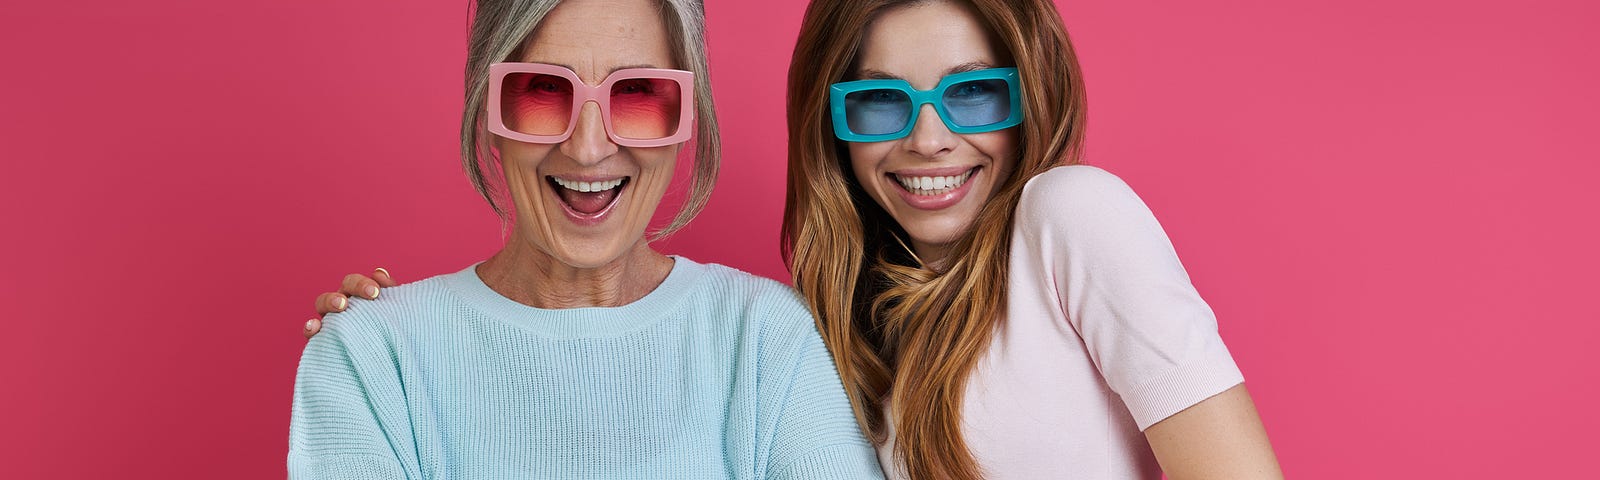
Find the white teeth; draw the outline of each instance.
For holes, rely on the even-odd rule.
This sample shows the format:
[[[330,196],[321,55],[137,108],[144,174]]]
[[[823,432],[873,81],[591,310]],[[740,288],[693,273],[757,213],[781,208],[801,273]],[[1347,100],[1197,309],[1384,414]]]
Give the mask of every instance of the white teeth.
[[[606,181],[591,182],[573,181],[563,179],[559,177],[553,177],[556,183],[565,188],[580,192],[595,192],[609,190],[617,187],[621,185],[624,179],[620,178]]]
[[[945,193],[946,190],[961,186],[972,175],[970,170],[960,175],[933,177],[924,176],[916,177],[906,177],[895,175],[895,179],[907,189],[920,194],[932,194]]]

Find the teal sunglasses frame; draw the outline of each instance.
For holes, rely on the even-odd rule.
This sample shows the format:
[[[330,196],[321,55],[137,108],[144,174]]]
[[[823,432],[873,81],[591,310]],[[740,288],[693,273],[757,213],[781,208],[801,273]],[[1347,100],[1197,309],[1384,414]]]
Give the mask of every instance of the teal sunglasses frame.
[[[876,79],[839,82],[831,85],[829,102],[834,133],[838,139],[849,142],[876,142],[894,140],[908,136],[916,124],[922,105],[931,103],[940,119],[951,132],[962,134],[984,133],[1020,125],[1022,119],[1021,92],[1018,69],[1011,67],[986,69],[952,74],[942,78],[936,87],[930,90],[917,90],[904,80],[892,79]],[[956,125],[949,120],[950,116],[943,101],[944,91],[957,84],[977,80],[996,80],[1003,80],[1008,85],[1010,105],[1009,116],[1004,120],[987,125],[973,126]],[[852,93],[878,89],[899,90],[910,98],[910,114],[905,126],[900,131],[883,134],[859,134],[850,130],[847,121],[846,96]]]

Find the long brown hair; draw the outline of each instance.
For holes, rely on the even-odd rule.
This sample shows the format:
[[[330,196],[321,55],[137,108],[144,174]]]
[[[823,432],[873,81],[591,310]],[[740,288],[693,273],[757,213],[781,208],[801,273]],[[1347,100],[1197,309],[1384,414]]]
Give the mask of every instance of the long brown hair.
[[[1005,314],[1010,239],[1015,209],[1026,181],[1050,168],[1080,161],[1086,100],[1077,61],[1059,14],[1049,0],[968,0],[1015,60],[1021,76],[1024,118],[1017,165],[981,210],[973,226],[954,244],[942,273],[921,265],[903,244],[904,230],[866,194],[851,172],[844,144],[834,140],[827,110],[829,84],[849,79],[862,38],[872,20],[884,10],[929,0],[814,0],[806,11],[789,70],[787,107],[789,135],[788,180],[781,249],[796,285],[817,317],[818,327],[835,360],[859,423],[875,443],[885,442],[890,421],[896,432],[895,458],[913,479],[968,479],[982,476],[960,432],[960,415],[965,384],[991,340],[993,330]],[[882,408],[893,397],[894,418],[885,418]]]

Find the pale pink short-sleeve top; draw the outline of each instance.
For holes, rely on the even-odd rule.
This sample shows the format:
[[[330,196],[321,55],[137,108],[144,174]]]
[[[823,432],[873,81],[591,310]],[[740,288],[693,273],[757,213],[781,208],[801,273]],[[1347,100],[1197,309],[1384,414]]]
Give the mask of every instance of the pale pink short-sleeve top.
[[[1141,431],[1173,414],[1243,382],[1243,377],[1218,333],[1216,317],[1192,285],[1166,234],[1146,205],[1121,179],[1099,168],[1079,165],[1055,168],[1028,181],[1018,208],[1011,247],[1008,308],[989,348],[968,380],[963,408],[963,437],[988,479],[1160,479],[1161,471]],[[892,459],[893,431],[889,442],[879,448],[880,461],[891,478],[905,478],[902,467]]]

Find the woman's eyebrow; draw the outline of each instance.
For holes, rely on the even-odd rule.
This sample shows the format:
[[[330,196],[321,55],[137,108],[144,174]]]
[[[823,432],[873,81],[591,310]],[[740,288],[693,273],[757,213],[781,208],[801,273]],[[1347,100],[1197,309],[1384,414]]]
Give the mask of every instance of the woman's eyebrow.
[[[872,69],[863,69],[857,72],[857,78],[862,79],[896,79],[903,80],[902,77],[878,70]]]
[[[952,67],[946,70],[943,75],[947,75],[987,69],[995,67],[991,63],[983,61],[973,61],[960,64]]]
[[[661,67],[652,64],[645,63],[641,64],[635,64],[623,65],[610,68],[606,75],[614,73],[620,70],[629,69],[640,68],[657,69]],[[576,73],[577,71],[573,66],[561,63],[545,61],[531,61],[522,63],[541,63],[561,67]]]
[[[644,68],[645,69],[658,69],[662,67],[651,64],[633,64],[629,65],[618,66],[610,69],[608,75],[615,72],[626,69]]]
[[[985,61],[972,61],[953,66],[945,70],[942,76],[953,74],[994,68],[993,64]],[[857,78],[862,79],[893,79],[904,80],[903,77],[886,72],[874,69],[862,69],[857,72]]]

